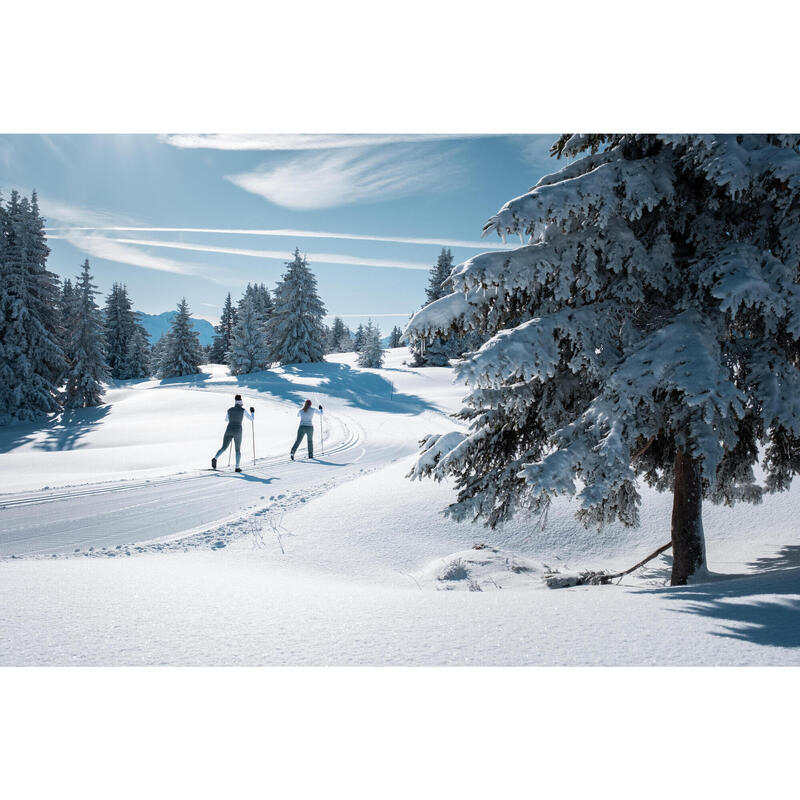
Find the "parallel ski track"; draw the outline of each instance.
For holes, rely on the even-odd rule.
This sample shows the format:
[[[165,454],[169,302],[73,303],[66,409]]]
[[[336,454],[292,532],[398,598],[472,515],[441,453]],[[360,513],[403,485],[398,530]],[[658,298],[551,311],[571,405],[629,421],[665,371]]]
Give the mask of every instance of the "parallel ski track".
[[[90,496],[119,493],[147,487],[148,488],[196,480],[200,478],[212,478],[216,473],[207,469],[184,473],[180,473],[162,478],[136,480],[119,484],[93,484],[64,490],[29,492],[5,495],[0,495],[0,510],[30,505],[35,505]],[[325,450],[325,456],[339,454],[352,449],[360,444],[364,438],[363,432],[358,425],[342,416],[330,414],[345,428],[346,437]],[[275,456],[256,459],[255,465],[248,468],[249,473],[272,465],[283,463],[288,460],[286,456]]]

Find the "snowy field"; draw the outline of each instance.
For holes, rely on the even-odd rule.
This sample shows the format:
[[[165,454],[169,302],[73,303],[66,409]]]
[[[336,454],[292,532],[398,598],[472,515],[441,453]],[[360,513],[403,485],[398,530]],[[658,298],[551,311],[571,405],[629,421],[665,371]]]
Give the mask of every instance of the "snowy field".
[[[671,498],[645,491],[641,530],[586,530],[573,519],[574,506],[558,502],[543,533],[521,519],[499,531],[448,521],[438,513],[452,499],[451,487],[406,479],[420,437],[458,427],[446,414],[458,408],[463,389],[452,384],[448,368],[406,368],[407,349],[388,351],[383,370],[360,370],[350,355],[329,357],[329,362],[231,378],[224,367],[210,366],[196,378],[115,384],[102,408],[78,412],[45,426],[11,426],[0,431],[0,664],[13,665],[800,665],[800,548],[796,520],[798,489],[754,507],[705,508],[704,519],[713,581],[688,587],[668,588],[669,558],[664,555],[618,585],[548,589],[541,578],[547,570],[626,569],[669,539]],[[208,471],[210,457],[221,443],[225,411],[238,391],[256,408],[256,462],[253,466],[251,427],[245,427],[243,473]],[[296,408],[306,397],[325,406],[324,456],[317,428],[315,462],[306,461],[304,444],[294,464],[287,459],[296,428]]]

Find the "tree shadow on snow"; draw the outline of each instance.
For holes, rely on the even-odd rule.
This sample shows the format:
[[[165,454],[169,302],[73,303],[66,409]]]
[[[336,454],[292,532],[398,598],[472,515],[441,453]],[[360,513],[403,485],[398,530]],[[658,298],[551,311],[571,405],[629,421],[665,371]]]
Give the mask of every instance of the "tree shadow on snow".
[[[158,383],[159,386],[170,387],[175,387],[200,386],[213,377],[210,372],[201,372],[194,374],[161,379]]]
[[[750,564],[753,568],[759,572],[769,572],[777,570],[800,567],[800,545],[785,545],[775,556],[759,558]]]
[[[267,392],[278,398],[287,400],[299,405],[307,398],[316,404],[316,398],[322,394],[343,400],[353,407],[390,413],[417,414],[427,410],[437,410],[436,406],[415,395],[395,391],[391,382],[379,374],[352,369],[349,365],[327,362],[297,365],[286,365],[279,371],[273,370],[237,376],[237,383],[242,390],[250,389],[261,392]],[[283,376],[310,380],[307,387]]]
[[[741,576],[734,579],[666,590],[670,599],[682,605],[677,611],[705,616],[715,620],[730,622],[720,631],[712,631],[711,635],[743,641],[758,645],[788,648],[800,648],[800,568],[795,568],[758,575]],[[642,590],[646,592],[665,590]]]
[[[45,438],[34,445],[35,448],[47,451],[63,451],[76,449],[82,446],[79,442],[108,415],[111,409],[111,404],[91,408],[68,410],[53,416],[43,423],[11,426],[0,433],[0,452],[8,452],[35,439],[38,433],[44,432]]]

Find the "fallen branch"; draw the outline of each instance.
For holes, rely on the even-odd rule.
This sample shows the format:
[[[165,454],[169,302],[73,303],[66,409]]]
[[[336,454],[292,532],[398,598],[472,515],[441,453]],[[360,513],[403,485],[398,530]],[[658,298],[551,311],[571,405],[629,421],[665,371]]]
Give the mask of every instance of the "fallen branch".
[[[589,585],[604,585],[609,583],[613,580],[621,578],[635,571],[671,547],[672,543],[668,542],[629,569],[616,573],[608,573],[604,571],[594,571],[588,570],[575,575],[564,575],[554,572],[545,576],[545,580],[549,588],[561,588],[570,586]]]
[[[622,572],[610,576],[610,578],[619,578],[631,573],[659,555],[672,547],[672,543],[671,541],[662,546],[632,567]]]

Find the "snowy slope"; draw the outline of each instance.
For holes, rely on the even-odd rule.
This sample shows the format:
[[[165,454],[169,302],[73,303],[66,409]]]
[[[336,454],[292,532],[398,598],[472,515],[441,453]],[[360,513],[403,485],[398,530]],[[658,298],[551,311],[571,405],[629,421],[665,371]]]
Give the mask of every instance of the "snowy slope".
[[[546,589],[541,579],[543,569],[626,568],[669,539],[670,498],[646,492],[640,530],[587,531],[575,522],[570,502],[558,502],[543,533],[521,519],[493,532],[478,524],[456,524],[436,513],[452,500],[451,487],[405,479],[421,436],[458,427],[444,413],[458,407],[463,388],[453,385],[448,368],[404,368],[407,349],[390,351],[384,370],[358,370],[350,354],[331,357],[330,363],[292,367],[233,379],[220,366],[192,379],[124,384],[109,394],[110,406],[75,424],[5,430],[0,445],[0,472],[6,492],[0,501],[0,664],[800,664],[800,549],[794,519],[798,489],[756,507],[706,508],[704,517],[712,571],[740,577],[682,589],[666,589],[667,555],[617,586]],[[224,409],[238,390],[256,407],[257,464],[239,475],[201,471],[222,436]],[[325,457],[314,462],[286,460],[296,425],[295,408],[306,397],[325,406]]]

